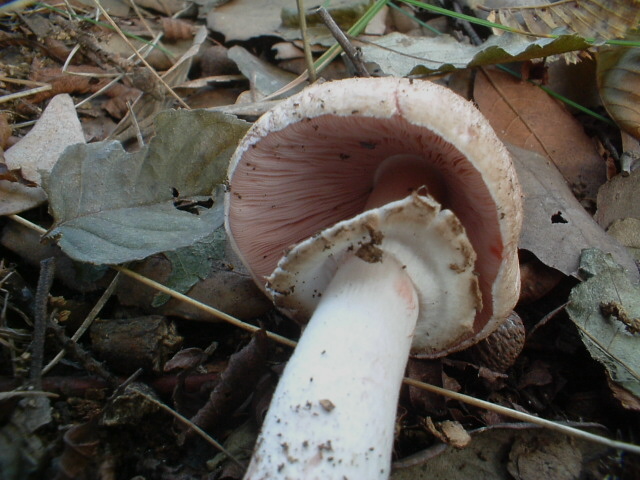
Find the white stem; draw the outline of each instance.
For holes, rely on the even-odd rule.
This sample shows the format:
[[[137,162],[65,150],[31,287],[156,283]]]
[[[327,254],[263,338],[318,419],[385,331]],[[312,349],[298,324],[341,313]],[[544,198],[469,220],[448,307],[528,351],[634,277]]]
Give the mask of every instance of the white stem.
[[[402,266],[387,254],[381,263],[368,263],[356,257],[349,258],[339,269],[323,296],[286,367],[275,392],[245,479],[306,479],[384,479],[389,476],[398,396],[411,345],[418,312],[418,300],[412,283]]]

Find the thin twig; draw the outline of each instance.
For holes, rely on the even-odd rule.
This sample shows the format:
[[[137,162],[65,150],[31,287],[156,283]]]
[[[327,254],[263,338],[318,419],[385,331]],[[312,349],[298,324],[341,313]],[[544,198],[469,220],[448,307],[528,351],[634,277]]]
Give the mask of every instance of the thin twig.
[[[53,332],[58,340],[66,351],[73,357],[82,363],[87,372],[95,374],[106,380],[108,384],[116,389],[121,383],[119,379],[108,371],[101,363],[96,360],[77,343],[67,336],[61,326],[49,319],[48,326]]]
[[[306,19],[304,4],[304,0],[297,0],[297,5],[301,34],[303,42],[304,51],[308,74],[309,82],[313,83],[317,80],[317,76],[314,65],[308,33]]]
[[[24,91],[18,92],[12,94],[8,94],[0,97],[0,103],[3,103],[32,95],[50,90],[53,88],[50,84],[43,84],[41,86]]]
[[[132,50],[143,64],[151,71],[153,76],[163,85],[170,95],[176,99],[183,108],[190,110],[191,108],[187,105],[155,70],[138,51],[131,43],[127,37],[118,26],[101,4],[99,0],[94,0],[94,2],[107,20],[123,40]]]
[[[9,392],[0,392],[0,401],[4,401],[12,398],[19,397],[23,398],[26,397],[38,397],[59,398],[59,395],[55,393],[38,390],[14,390]]]
[[[41,389],[42,383],[42,370],[44,358],[44,348],[48,311],[47,307],[50,289],[53,283],[55,268],[55,259],[52,257],[40,261],[40,273],[35,298],[35,317],[31,350],[32,355],[30,373],[30,379],[33,386],[37,389]]]
[[[370,75],[365,66],[362,60],[361,55],[357,49],[353,46],[347,37],[324,7],[320,6],[312,10],[312,12],[318,13],[322,20],[338,43],[340,45],[351,62],[359,77],[369,77]]]
[[[71,338],[72,342],[77,342],[80,338],[87,330],[93,322],[106,303],[111,297],[118,283],[120,276],[120,272],[117,272],[115,276],[107,288],[87,315],[81,325],[76,331]],[[66,350],[61,350],[43,369],[43,375],[47,374],[64,356]]]
[[[261,330],[261,328],[244,322],[219,310],[202,303],[139,274],[123,267],[117,266],[113,266],[113,268],[138,281],[172,297],[194,306],[208,313],[237,327],[253,333]],[[298,343],[287,338],[271,332],[267,332],[267,336],[274,341],[293,348]]]
[[[133,126],[136,132],[136,137],[138,144],[138,149],[142,149],[145,145],[144,139],[131,102],[128,100],[126,104],[130,115]]]
[[[467,34],[471,40],[472,44],[477,46],[482,44],[482,40],[477,33],[473,28],[468,20],[464,19],[458,19],[458,21]],[[460,5],[455,1],[453,3],[454,11],[459,14],[463,13]]]
[[[577,438],[605,445],[612,448],[640,454],[640,446],[614,440],[594,434],[566,425],[495,404],[456,392],[408,378],[404,378],[403,383],[407,385],[412,386],[450,398],[474,406],[492,411],[505,416],[525,422],[532,423]]]
[[[218,442],[209,435],[203,430],[188,419],[182,415],[156,399],[145,394],[144,392],[137,390],[136,393],[144,397],[149,401],[153,403],[174,417],[180,422],[191,429],[207,442],[226,455],[226,456],[243,469],[245,469],[247,465],[244,465],[238,460],[226,449]]]

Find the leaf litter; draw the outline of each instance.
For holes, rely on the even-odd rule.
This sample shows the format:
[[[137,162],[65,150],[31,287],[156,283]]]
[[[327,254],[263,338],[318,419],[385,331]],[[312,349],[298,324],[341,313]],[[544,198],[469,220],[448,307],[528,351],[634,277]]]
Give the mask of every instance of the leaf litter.
[[[298,336],[297,329],[271,309],[225,245],[220,197],[229,157],[249,124],[232,116],[201,110],[170,110],[178,105],[222,106],[254,119],[269,103],[255,101],[292,84],[302,85],[307,64],[301,53],[280,61],[270,51],[279,42],[290,42],[301,52],[300,32],[292,2],[198,1],[190,14],[195,26],[173,24],[166,30],[167,16],[183,10],[189,3],[142,1],[143,12],[115,0],[104,3],[119,26],[154,42],[154,32],[166,31],[161,45],[147,58],[159,75],[127,58],[129,45],[101,26],[75,27],[87,8],[72,1],[67,8],[76,8],[68,23],[53,11],[27,12],[15,22],[25,21],[22,32],[0,26],[2,76],[21,76],[67,90],[75,103],[85,100],[69,118],[80,119],[81,136],[64,144],[59,122],[45,129],[63,147],[53,155],[48,141],[36,141],[41,152],[50,153],[46,165],[29,166],[23,154],[0,177],[2,190],[43,175],[52,219],[34,209],[23,214],[50,227],[46,238],[59,244],[65,258],[100,265],[140,261],[134,268],[161,277],[177,288],[212,304],[225,298],[224,310],[248,306],[255,297],[261,302],[244,312],[247,318],[289,337]],[[635,187],[619,184],[615,133],[607,126],[587,122],[530,83],[479,67],[520,60],[525,78],[542,67],[537,59],[580,50],[579,58],[609,53],[591,41],[616,37],[628,27],[597,12],[593,29],[578,30],[554,17],[546,38],[482,32],[474,47],[469,32],[435,14],[405,7],[415,30],[402,29],[385,7],[366,36],[350,39],[376,74],[414,77],[458,71],[443,80],[476,102],[511,147],[525,195],[525,227],[520,244],[523,254],[558,273],[550,290],[518,307],[528,333],[525,349],[507,373],[478,375],[478,366],[463,353],[434,367],[442,379],[434,383],[545,417],[595,421],[633,440],[624,427],[637,424],[638,399],[637,374],[637,266],[626,247],[638,246],[633,208]],[[439,402],[401,403],[397,421],[395,478],[455,478],[481,458],[480,471],[493,472],[489,478],[540,478],[574,478],[585,474],[615,474],[623,463],[594,444],[542,432],[524,424],[504,427],[505,417],[439,397]],[[187,348],[218,346],[196,370],[213,382],[202,385],[196,372],[168,373],[176,409],[191,415],[211,397],[204,425],[222,439],[235,458],[247,460],[276,375],[266,367],[284,362],[289,352],[275,347],[269,352],[241,332],[211,322],[211,316],[190,314],[175,298],[159,308],[164,298],[124,301],[124,294],[143,289],[129,280],[101,318],[137,318],[162,311],[174,319]],[[213,452],[181,447],[159,408],[146,408],[138,396],[116,391],[125,409],[118,426],[107,422],[107,404],[81,388],[77,401],[65,397],[67,424],[83,426],[93,461],[76,465],[75,475],[93,472],[114,457],[119,476],[158,478],[197,478]],[[32,331],[19,315],[9,314],[10,337],[2,329],[2,381],[17,379],[30,367],[23,354]],[[385,2],[329,1],[328,9],[345,31],[366,11]],[[38,35],[48,48],[27,58],[11,44],[27,30],[44,31],[38,15],[58,34]],[[601,85],[613,85],[634,51],[628,48],[599,64]],[[636,124],[610,107],[614,102],[633,107],[634,87],[624,82],[622,96],[602,95],[609,114],[633,135]],[[92,308],[85,291],[68,310],[57,311],[57,320],[73,332],[82,313]],[[313,50],[320,53],[334,41],[323,25],[307,15]],[[241,478],[242,468],[220,455],[207,465],[228,478]],[[18,115],[36,117],[45,97],[27,97],[19,104],[10,104]],[[202,53],[214,45],[230,70],[217,72],[204,64]],[[18,429],[16,436],[29,440],[31,460],[44,450],[37,431]],[[13,259],[29,258],[30,245],[14,246],[23,237],[15,236],[3,246]],[[352,67],[347,60],[335,60],[327,76],[346,76]],[[69,435],[59,464],[69,469],[75,441]],[[60,365],[48,385],[78,380]],[[543,76],[531,78],[539,83],[568,81],[542,66]],[[432,38],[422,34],[424,21],[436,23],[445,33]],[[0,286],[9,291],[8,306],[18,296],[1,268]],[[3,450],[2,465],[24,460],[14,449]],[[503,10],[501,18],[512,27],[533,29],[532,24],[512,24],[514,10]],[[5,216],[47,201],[43,192],[36,202],[3,210]],[[79,340],[90,350],[74,361],[88,371],[91,343]],[[34,76],[47,73],[41,57],[51,54],[55,76]],[[601,257],[586,249],[594,246],[613,255]],[[100,75],[117,72],[114,87]],[[78,292],[67,285],[61,294],[74,298]],[[238,277],[254,290],[236,289]],[[63,25],[70,34],[64,38],[53,25]],[[632,461],[624,466],[630,473],[639,469]],[[160,391],[156,378],[143,379]],[[81,65],[61,65],[67,57]],[[225,273],[211,282],[211,271]],[[236,98],[245,103],[242,107],[230,105]],[[72,263],[66,275],[82,266]],[[56,425],[50,417],[43,425]]]

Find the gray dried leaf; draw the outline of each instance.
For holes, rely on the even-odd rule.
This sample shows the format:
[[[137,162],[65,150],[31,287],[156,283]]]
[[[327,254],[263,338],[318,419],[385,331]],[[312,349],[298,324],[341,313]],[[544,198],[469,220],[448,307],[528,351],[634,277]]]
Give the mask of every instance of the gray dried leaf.
[[[248,128],[248,124],[228,115],[198,110],[192,111],[168,111],[159,115],[156,124],[156,135],[148,145],[138,152],[129,155],[118,142],[108,141],[85,145],[75,145],[66,150],[53,170],[46,188],[55,222],[47,237],[57,239],[61,248],[73,259],[94,264],[115,264],[144,258],[155,253],[172,250],[189,245],[211,233],[223,223],[223,203],[219,197],[210,208],[195,206],[191,209],[180,209],[174,204],[173,189],[177,190],[182,198],[208,202],[216,185],[225,181],[228,162],[239,140]]]

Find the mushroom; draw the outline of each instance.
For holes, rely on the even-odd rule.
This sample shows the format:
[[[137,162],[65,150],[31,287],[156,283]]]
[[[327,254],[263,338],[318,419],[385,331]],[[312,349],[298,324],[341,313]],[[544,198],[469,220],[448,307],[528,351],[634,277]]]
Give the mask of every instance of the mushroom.
[[[231,242],[252,275],[284,313],[306,327],[275,391],[245,479],[287,478],[385,478],[389,475],[397,404],[402,377],[409,354],[432,359],[467,347],[486,337],[502,323],[516,303],[519,287],[517,244],[522,217],[520,191],[509,155],[481,114],[468,102],[437,83],[391,78],[350,79],[317,84],[288,99],[260,118],[240,143],[231,161],[225,220]]]

